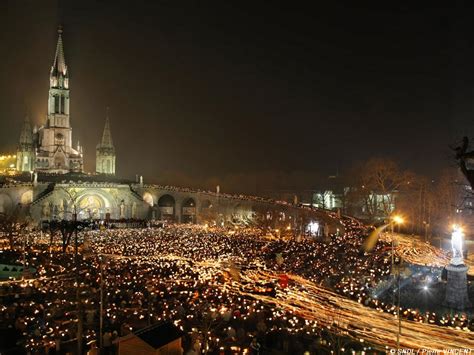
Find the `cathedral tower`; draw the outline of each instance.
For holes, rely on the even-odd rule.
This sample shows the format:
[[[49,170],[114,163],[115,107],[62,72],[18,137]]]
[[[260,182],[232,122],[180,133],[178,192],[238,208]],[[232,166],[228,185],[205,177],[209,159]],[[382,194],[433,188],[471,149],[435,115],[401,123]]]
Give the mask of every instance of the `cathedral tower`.
[[[29,172],[33,171],[34,167],[35,157],[35,150],[34,146],[33,133],[29,119],[28,115],[25,115],[25,119],[22,126],[16,157],[17,161],[16,163],[17,171],[22,172]]]
[[[101,141],[96,148],[96,173],[114,175],[115,173],[115,164],[116,156],[111,133],[108,112],[107,108],[107,112],[104,129]]]
[[[58,28],[58,38],[54,60],[50,72],[50,85],[48,101],[48,112],[46,122],[38,131],[38,148],[36,160],[36,170],[57,173],[78,172],[82,172],[83,166],[83,156],[81,151],[72,148],[72,129],[70,123],[70,114],[69,75],[68,68],[65,61],[62,36],[62,27]]]

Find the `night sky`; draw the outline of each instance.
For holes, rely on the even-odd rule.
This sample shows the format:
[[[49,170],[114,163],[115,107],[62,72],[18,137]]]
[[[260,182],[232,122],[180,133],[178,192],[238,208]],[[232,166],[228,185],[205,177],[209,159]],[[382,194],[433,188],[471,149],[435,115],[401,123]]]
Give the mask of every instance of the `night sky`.
[[[338,3],[307,6],[293,2],[277,6],[276,2],[216,1],[71,1],[1,0],[0,8],[0,152],[14,152],[27,106],[37,126],[45,121],[50,70],[56,45],[58,24],[62,24],[66,62],[70,72],[71,112],[74,146],[79,139],[85,148],[86,171],[95,169],[95,147],[102,133],[106,108],[110,107],[111,128],[117,153],[117,173],[124,177],[144,176],[145,181],[207,187],[220,183],[224,190],[251,190],[251,185],[270,185],[283,176],[325,176],[349,168],[356,162],[375,156],[386,156],[398,160],[403,167],[434,177],[445,166],[450,164],[449,146],[466,134],[474,133],[474,11],[468,3],[445,2],[449,8],[411,2],[401,7],[399,3],[366,3],[366,7]],[[280,187],[298,186],[304,178],[278,182]]]

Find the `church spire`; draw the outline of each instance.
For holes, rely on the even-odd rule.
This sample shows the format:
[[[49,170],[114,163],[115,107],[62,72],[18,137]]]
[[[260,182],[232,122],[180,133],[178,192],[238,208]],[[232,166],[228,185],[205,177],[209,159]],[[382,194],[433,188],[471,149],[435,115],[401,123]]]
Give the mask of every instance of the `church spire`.
[[[20,135],[16,158],[17,158],[17,170],[20,172],[33,171],[35,162],[35,153],[34,146],[33,133],[30,122],[28,114],[26,114],[23,123]]]
[[[101,140],[96,149],[96,172],[103,174],[115,174],[115,161],[116,157],[110,128],[109,111],[108,107],[107,107],[105,123],[104,129]]]
[[[55,127],[59,125],[69,127],[70,124],[69,119],[69,75],[67,66],[65,60],[62,36],[63,30],[60,25],[58,28],[58,37],[55,55],[54,58],[50,73],[50,86],[48,104],[48,115],[51,117],[58,114],[68,116],[63,120],[50,120],[49,125]]]
[[[33,145],[33,133],[30,122],[28,114],[26,114],[23,123],[20,135],[19,143],[20,147],[28,147]]]
[[[67,66],[65,62],[62,35],[63,31],[62,26],[58,26],[58,37],[55,55],[53,63],[50,74],[50,86],[53,87],[68,88],[68,75]]]
[[[114,148],[110,127],[109,113],[109,109],[107,106],[106,113],[106,117],[104,129],[102,137],[100,144],[101,147],[105,148],[114,149]]]

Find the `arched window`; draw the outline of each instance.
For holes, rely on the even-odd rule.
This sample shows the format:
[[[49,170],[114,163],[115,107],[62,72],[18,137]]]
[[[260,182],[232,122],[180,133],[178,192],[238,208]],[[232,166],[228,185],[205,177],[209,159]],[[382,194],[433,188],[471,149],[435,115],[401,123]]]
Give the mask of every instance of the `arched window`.
[[[65,113],[65,98],[64,96],[60,96],[61,101],[60,102],[60,113],[63,114]]]
[[[54,113],[59,113],[60,105],[60,99],[59,95],[55,95],[54,98]]]

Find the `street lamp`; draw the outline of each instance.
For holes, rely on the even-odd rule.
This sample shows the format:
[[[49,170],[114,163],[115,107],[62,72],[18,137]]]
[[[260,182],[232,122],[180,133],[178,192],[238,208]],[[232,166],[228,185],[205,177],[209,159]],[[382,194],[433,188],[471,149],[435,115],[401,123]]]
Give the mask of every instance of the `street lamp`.
[[[390,222],[392,235],[391,236],[391,262],[392,272],[393,274],[395,261],[394,259],[395,249],[394,251],[395,242],[394,225],[400,225],[404,223],[404,218],[399,215],[393,215]],[[399,348],[401,329],[400,304],[400,267],[401,259],[397,258],[398,269],[397,282],[398,286],[397,313],[398,322],[397,343],[397,351]]]
[[[394,215],[392,218],[392,221],[397,224],[403,224],[404,222],[404,220],[402,216],[398,215]]]
[[[392,269],[393,271],[394,263],[394,251],[395,241],[394,226],[396,225],[400,225],[404,223],[404,218],[399,215],[395,215],[391,217],[390,227],[391,225],[391,263]]]
[[[398,290],[397,301],[397,318],[398,322],[397,341],[397,351],[399,348],[400,343],[401,327],[401,318],[400,311],[401,291],[400,285],[401,273],[401,269],[400,271],[401,263],[402,261],[400,257],[397,257],[397,259],[396,263],[398,267],[397,274],[397,286]]]

